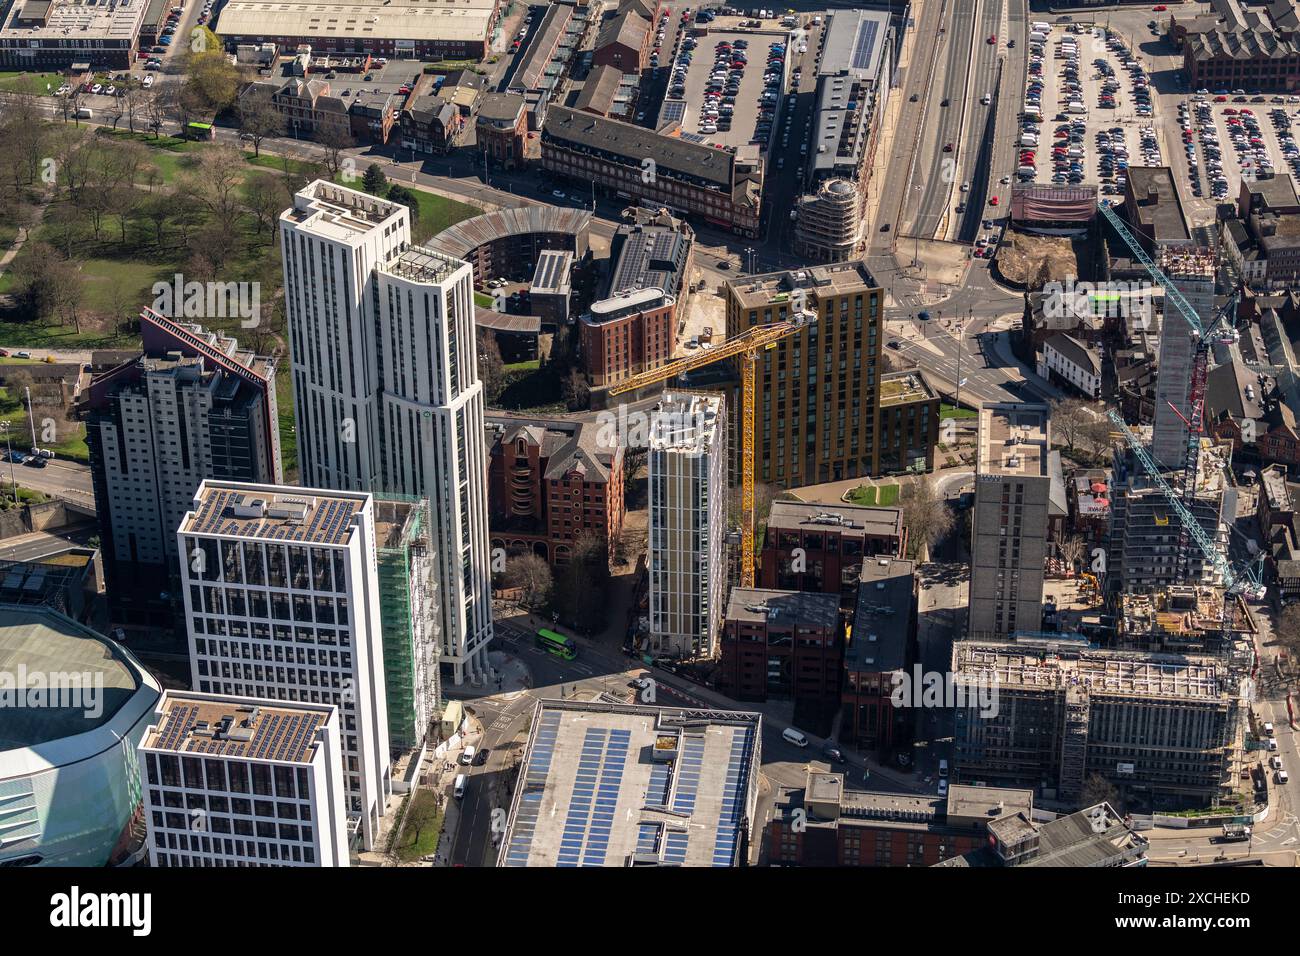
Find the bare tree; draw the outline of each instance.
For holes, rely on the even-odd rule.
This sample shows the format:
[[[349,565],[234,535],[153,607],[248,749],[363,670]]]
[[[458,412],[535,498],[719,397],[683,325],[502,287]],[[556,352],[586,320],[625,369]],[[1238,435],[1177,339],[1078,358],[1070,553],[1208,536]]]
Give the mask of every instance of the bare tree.
[[[928,479],[923,476],[914,481],[903,484],[899,497],[899,504],[902,510],[903,522],[908,532],[908,554],[917,557],[929,549],[938,539],[949,532],[953,523],[953,518],[944,501],[937,497]]]
[[[1058,542],[1058,547],[1062,561],[1066,563],[1071,570],[1075,569],[1085,552],[1086,546],[1083,536],[1075,534],[1064,537]]]
[[[549,603],[553,585],[553,575],[547,562],[535,554],[525,553],[507,559],[504,576],[506,586],[521,590],[521,605],[534,610],[543,608]]]
[[[325,166],[331,179],[337,177],[343,168],[342,154],[346,150],[355,146],[356,142],[349,132],[339,124],[326,122],[320,125],[314,136],[314,141],[325,149]]]
[[[1300,604],[1292,604],[1283,608],[1277,619],[1274,629],[1274,638],[1277,644],[1285,650],[1289,659],[1293,663],[1300,658]]]
[[[239,130],[253,145],[255,157],[260,156],[260,147],[265,139],[284,135],[285,129],[284,119],[276,109],[268,97],[261,94],[254,88],[243,95],[239,102]]]
[[[1072,453],[1078,449],[1084,437],[1085,429],[1096,418],[1084,402],[1075,398],[1065,398],[1052,401],[1050,417],[1053,435],[1064,441],[1067,450]]]

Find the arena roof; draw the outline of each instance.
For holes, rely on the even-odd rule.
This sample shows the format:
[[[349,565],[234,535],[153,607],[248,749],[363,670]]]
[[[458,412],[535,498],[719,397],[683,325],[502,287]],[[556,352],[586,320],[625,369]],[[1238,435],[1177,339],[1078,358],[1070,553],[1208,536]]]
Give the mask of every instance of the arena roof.
[[[120,645],[52,609],[0,605],[0,708],[6,715],[0,723],[0,751],[28,748],[91,731],[109,722],[141,687],[142,673],[135,661]],[[83,686],[98,696],[61,695],[57,698],[31,696],[51,686],[76,687],[69,675],[91,675]],[[6,695],[15,695],[12,701],[4,699]]]

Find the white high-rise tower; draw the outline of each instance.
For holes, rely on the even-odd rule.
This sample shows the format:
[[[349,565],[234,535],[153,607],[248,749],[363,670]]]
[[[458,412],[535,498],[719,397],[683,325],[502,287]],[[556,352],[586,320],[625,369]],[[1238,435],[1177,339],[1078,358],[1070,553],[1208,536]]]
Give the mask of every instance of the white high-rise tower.
[[[286,297],[291,342],[300,471],[305,485],[428,497],[438,560],[443,664],[456,684],[485,672],[492,627],[483,390],[477,375],[473,314],[472,270],[470,264],[412,244],[407,207],[320,180],[301,190],[281,217]]]

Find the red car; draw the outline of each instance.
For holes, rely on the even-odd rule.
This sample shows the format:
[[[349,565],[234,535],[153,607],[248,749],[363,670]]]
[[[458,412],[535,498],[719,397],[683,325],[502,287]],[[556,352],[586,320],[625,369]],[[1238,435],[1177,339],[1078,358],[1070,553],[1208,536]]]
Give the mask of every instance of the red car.
[[[952,152],[954,148],[954,143],[950,142],[943,147],[943,152]]]
[[[996,44],[997,40],[997,35],[990,35],[986,42],[989,44]]]
[[[989,205],[994,206],[999,206],[999,196],[992,196],[989,201]]]
[[[1167,12],[1167,6],[1162,4],[1163,5],[1157,5],[1152,8],[1154,12]]]

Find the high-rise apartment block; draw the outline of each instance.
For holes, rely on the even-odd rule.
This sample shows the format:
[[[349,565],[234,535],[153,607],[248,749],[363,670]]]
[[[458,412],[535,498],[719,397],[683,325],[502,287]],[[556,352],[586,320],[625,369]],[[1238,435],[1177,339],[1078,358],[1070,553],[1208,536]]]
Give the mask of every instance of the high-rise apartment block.
[[[233,338],[173,321],[146,308],[141,316],[143,353],[94,377],[79,409],[85,422],[111,611],[114,622],[127,626],[170,628],[174,624],[171,600],[160,596],[175,589],[176,530],[200,483],[206,478],[273,483],[281,480],[274,360],[241,349]]]
[[[139,747],[144,796],[144,813],[152,865],[159,867],[349,866],[349,860],[338,708],[322,703],[284,704],[280,701],[168,690],[157,703],[156,722],[147,729]]]
[[[751,327],[783,321],[804,321],[806,327],[761,354],[757,368],[756,447],[756,479],[782,488],[880,474],[889,456],[879,435],[882,363],[883,292],[860,261],[743,277],[726,284],[727,338],[732,338]],[[912,457],[900,453],[897,471],[912,463]],[[935,421],[925,431],[938,428]],[[739,446],[733,429],[732,442]]]
[[[443,662],[456,682],[483,674],[492,629],[483,392],[477,374],[471,265],[430,249],[411,245],[409,212],[405,206],[318,180],[295,195],[293,206],[281,215],[286,303],[290,333],[300,468],[304,485],[428,497],[438,561]]]
[[[723,397],[666,392],[651,414],[648,458],[650,647],[657,654],[688,658],[717,656],[719,626],[724,613],[727,581],[724,550],[728,500],[725,407]]]
[[[969,629],[971,636],[1008,635],[1019,631],[1038,632],[1042,624],[1044,564],[1046,556],[1050,478],[1048,458],[1050,447],[1047,405],[988,403],[980,408],[974,518],[972,531]]]
[[[183,592],[189,633],[192,688],[205,693],[335,705],[340,710],[340,734],[350,833],[370,850],[391,788],[388,725],[382,654],[381,587],[376,555],[375,506],[370,494],[292,487],[204,481],[177,532],[183,559]]]

